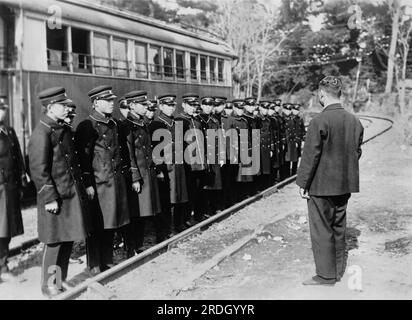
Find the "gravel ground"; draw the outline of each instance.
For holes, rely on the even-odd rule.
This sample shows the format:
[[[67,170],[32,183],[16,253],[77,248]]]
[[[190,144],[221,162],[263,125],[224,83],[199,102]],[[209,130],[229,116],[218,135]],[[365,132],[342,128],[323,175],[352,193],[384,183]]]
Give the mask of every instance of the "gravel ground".
[[[348,230],[347,241],[349,250],[348,269],[342,281],[333,287],[302,287],[301,282],[315,273],[308,231],[306,203],[298,197],[296,184],[290,185],[240,211],[226,220],[183,242],[171,250],[123,277],[106,286],[120,299],[338,299],[342,298],[351,299],[412,299],[411,255],[412,247],[412,204],[410,198],[412,183],[412,151],[410,147],[400,147],[399,136],[392,130],[364,146],[361,162],[361,193],[352,195],[348,209]],[[387,126],[386,122],[374,121],[373,125],[366,124],[365,139]],[[246,237],[246,246],[230,254],[230,245]],[[100,299],[99,295],[93,292],[87,292],[80,299]],[[220,252],[227,250],[228,256],[222,261],[216,259]],[[256,229],[263,229],[258,236],[247,241]],[[207,262],[217,260],[215,267]]]

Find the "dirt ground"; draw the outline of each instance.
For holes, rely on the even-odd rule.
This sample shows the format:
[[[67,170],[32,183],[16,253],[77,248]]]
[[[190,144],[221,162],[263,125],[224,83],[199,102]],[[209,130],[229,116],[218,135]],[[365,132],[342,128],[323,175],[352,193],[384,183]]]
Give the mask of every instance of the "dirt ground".
[[[298,197],[296,185],[292,184],[240,211],[226,220],[181,243],[175,248],[107,286],[120,299],[335,299],[412,299],[412,167],[412,148],[401,145],[398,134],[392,130],[363,146],[363,155],[361,161],[361,192],[352,195],[348,208],[348,266],[343,280],[332,287],[305,287],[300,283],[315,274],[309,236],[306,202]],[[372,124],[364,122],[366,128],[365,139],[377,132],[386,124],[376,121]],[[87,292],[80,299],[101,299],[97,293]],[[236,247],[235,242],[244,243],[244,247]],[[221,253],[226,251],[227,257],[222,259]],[[259,230],[257,235],[252,237],[254,230]]]
[[[410,195],[412,188],[412,148],[401,146],[396,131],[392,130],[364,146],[361,162],[361,193],[353,195],[349,202],[348,215],[348,234],[347,241],[350,248],[347,273],[340,283],[331,288],[310,288],[301,286],[301,282],[314,274],[314,267],[308,231],[306,202],[297,195],[297,186],[292,184],[243,209],[224,221],[181,243],[175,248],[107,286],[120,299],[341,299],[412,299],[412,200]],[[41,244],[8,263],[20,281],[14,284],[0,283],[0,299],[43,299],[40,290]],[[12,246],[36,235],[36,218],[35,209],[27,209],[23,215],[26,231],[25,236],[13,240]],[[69,279],[73,285],[86,279],[84,256],[70,264]],[[378,132],[387,123],[365,121],[365,139]],[[98,299],[103,298],[94,292],[87,292],[80,299]]]

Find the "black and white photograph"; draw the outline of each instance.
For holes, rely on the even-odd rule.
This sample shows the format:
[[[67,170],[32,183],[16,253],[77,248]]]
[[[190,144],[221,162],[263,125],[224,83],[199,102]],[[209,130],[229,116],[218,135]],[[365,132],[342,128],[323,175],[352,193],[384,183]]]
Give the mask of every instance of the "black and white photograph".
[[[412,300],[412,0],[0,0],[0,300],[116,300],[151,301],[149,317],[193,318],[203,316],[252,317],[263,313],[258,301],[369,300]]]

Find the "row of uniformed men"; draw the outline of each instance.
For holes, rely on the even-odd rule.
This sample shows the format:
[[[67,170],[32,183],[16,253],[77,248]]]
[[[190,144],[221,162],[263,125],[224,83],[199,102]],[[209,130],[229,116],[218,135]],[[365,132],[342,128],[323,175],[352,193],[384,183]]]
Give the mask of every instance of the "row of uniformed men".
[[[44,107],[44,113],[30,140],[29,155],[31,176],[38,190],[38,228],[39,238],[45,245],[42,268],[42,292],[49,297],[59,293],[67,276],[68,263],[73,243],[87,237],[87,260],[89,269],[94,274],[113,266],[113,230],[120,230],[125,240],[129,257],[140,250],[143,244],[144,226],[147,217],[154,217],[158,242],[170,236],[172,210],[174,230],[178,232],[239,200],[234,194],[247,195],[255,191],[253,181],[258,181],[260,187],[266,187],[277,178],[276,171],[297,160],[295,149],[300,150],[299,137],[303,137],[304,128],[299,134],[295,132],[302,122],[290,115],[292,107],[289,103],[284,105],[285,115],[280,114],[280,101],[270,102],[261,102],[256,116],[256,101],[252,98],[228,102],[222,97],[205,97],[200,100],[194,93],[183,96],[182,112],[175,117],[176,95],[166,95],[159,97],[159,113],[153,121],[157,101],[148,101],[146,92],[134,91],[127,94],[119,101],[124,120],[118,121],[112,117],[115,96],[109,86],[100,86],[88,92],[94,109],[87,119],[80,123],[75,133],[70,126],[75,114],[75,105],[67,96],[64,88],[51,88],[40,93],[39,97]],[[240,173],[241,164],[220,163],[170,164],[155,165],[152,156],[153,143],[151,138],[154,131],[161,128],[169,130],[175,143],[175,121],[182,121],[184,130],[195,128],[204,132],[208,129],[261,129],[261,169],[257,179]],[[1,239],[6,239],[2,248],[8,248],[10,238],[23,232],[19,205],[16,199],[8,203],[6,214],[9,228],[0,235]],[[21,187],[21,174],[24,170],[23,160],[11,165],[16,188],[8,191],[12,194]],[[7,153],[12,158],[21,157],[17,139],[11,127],[9,137],[16,149]],[[2,274],[7,274],[7,252],[3,249]],[[238,192],[230,192],[234,181]],[[58,269],[54,266],[58,266],[59,279],[52,274]]]

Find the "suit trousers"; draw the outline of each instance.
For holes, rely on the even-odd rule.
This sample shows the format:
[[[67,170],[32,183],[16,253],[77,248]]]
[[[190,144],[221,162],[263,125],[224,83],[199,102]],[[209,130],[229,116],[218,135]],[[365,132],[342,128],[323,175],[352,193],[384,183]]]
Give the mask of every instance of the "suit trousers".
[[[8,237],[6,238],[0,238],[0,275],[2,272],[6,272],[8,271],[7,262],[9,251],[9,244],[11,240],[12,239]]]
[[[113,256],[114,234],[114,230],[110,229],[104,229],[102,230],[97,230],[90,236],[86,240],[86,244],[87,264],[90,270],[95,267],[99,267],[102,272],[107,269],[109,264],[113,264]]]
[[[69,261],[73,245],[73,242],[60,242],[62,243],[46,244],[45,243],[43,251],[42,268],[42,275],[41,284],[42,288],[56,286],[61,289],[61,282],[66,280],[68,272]]]
[[[344,274],[346,266],[346,246],[345,242],[346,224],[346,212],[347,204],[351,194],[346,194],[335,196],[311,196],[308,202],[309,224],[312,247],[316,268],[316,274],[320,277],[326,279],[340,279]]]

